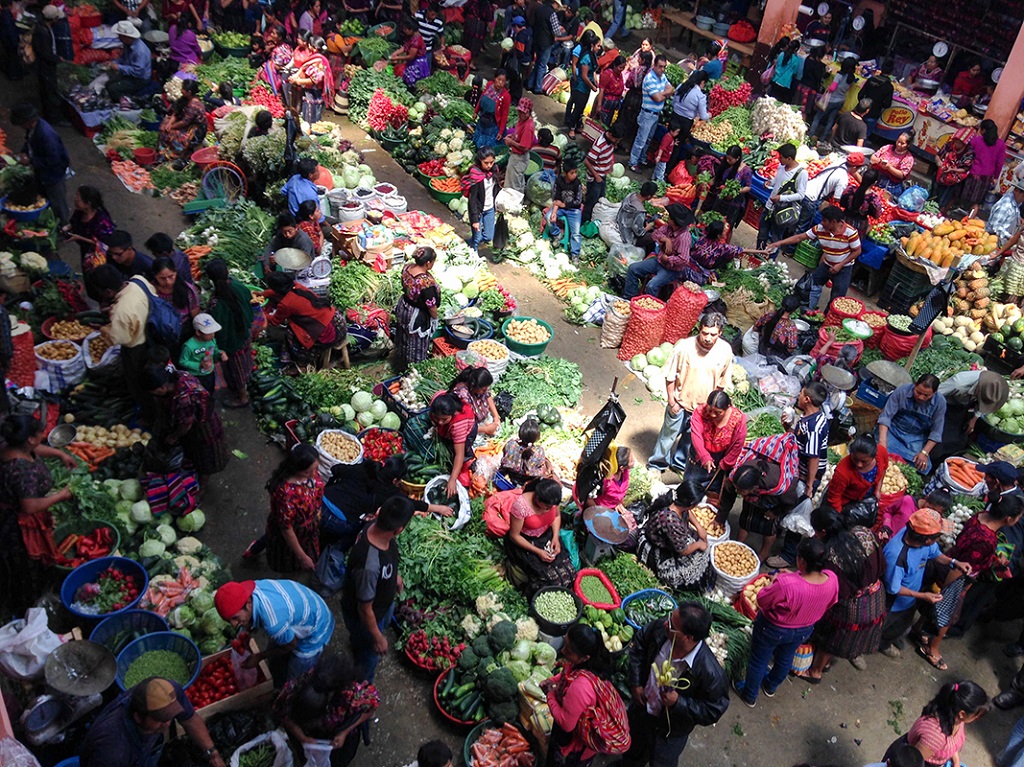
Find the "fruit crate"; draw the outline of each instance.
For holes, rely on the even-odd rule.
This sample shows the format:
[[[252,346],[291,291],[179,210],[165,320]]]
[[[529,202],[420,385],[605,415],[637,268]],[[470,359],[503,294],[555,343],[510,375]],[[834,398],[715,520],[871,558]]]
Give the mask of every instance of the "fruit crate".
[[[820,246],[810,241],[804,241],[797,245],[793,258],[794,261],[810,269],[814,269],[818,264],[820,260],[822,252]]]
[[[197,708],[196,713],[207,723],[211,718],[229,712],[254,709],[269,701],[273,695],[274,686],[269,667],[266,661],[261,661],[258,665],[257,681],[254,686],[238,692],[201,708]],[[231,649],[229,648],[202,658],[199,674],[208,664],[230,656]],[[249,637],[249,648],[252,653],[261,652],[254,639]],[[175,728],[179,737],[185,734],[180,724],[176,723]]]
[[[752,197],[748,202],[744,215],[743,221],[755,229],[759,229],[760,221],[764,206]]]

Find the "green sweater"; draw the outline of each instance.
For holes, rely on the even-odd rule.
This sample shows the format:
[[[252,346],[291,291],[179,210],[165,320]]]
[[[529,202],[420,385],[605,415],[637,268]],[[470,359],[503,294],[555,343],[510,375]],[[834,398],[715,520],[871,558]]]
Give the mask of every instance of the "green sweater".
[[[215,335],[220,349],[230,356],[243,348],[250,337],[250,330],[254,319],[250,290],[233,278],[230,283],[232,291],[237,295],[242,307],[242,321],[238,322],[227,304],[221,301],[216,301],[208,309],[209,313],[223,328]]]
[[[212,374],[215,368],[211,366],[208,370],[203,370],[201,366],[203,361],[208,357],[216,364],[220,356],[216,338],[205,342],[194,335],[183,344],[179,359],[179,368],[198,376]]]

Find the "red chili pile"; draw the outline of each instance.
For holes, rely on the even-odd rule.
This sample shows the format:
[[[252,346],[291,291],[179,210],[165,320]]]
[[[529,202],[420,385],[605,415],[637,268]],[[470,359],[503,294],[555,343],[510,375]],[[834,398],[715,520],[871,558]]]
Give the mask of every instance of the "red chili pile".
[[[462,643],[453,646],[447,637],[429,637],[423,629],[412,632],[406,641],[405,650],[408,656],[416,663],[430,670],[441,670],[449,668],[455,664],[466,645]]]
[[[88,535],[82,536],[71,534],[59,544],[58,553],[58,564],[65,566],[76,567],[81,564],[110,554],[114,544],[113,533],[109,527],[100,527]],[[77,553],[73,558],[67,555],[73,550]]]
[[[376,427],[371,427],[362,434],[361,438],[365,458],[376,461],[382,461],[394,455],[404,451],[403,439],[398,432],[383,429]]]
[[[238,687],[231,661],[230,655],[226,655],[206,664],[199,676],[186,692],[188,698],[195,708],[202,708],[232,695],[238,692]]]

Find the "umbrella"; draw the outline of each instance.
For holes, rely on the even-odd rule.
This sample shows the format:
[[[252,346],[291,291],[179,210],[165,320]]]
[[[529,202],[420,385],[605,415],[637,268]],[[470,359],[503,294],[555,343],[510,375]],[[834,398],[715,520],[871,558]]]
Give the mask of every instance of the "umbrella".
[[[613,382],[608,401],[588,424],[585,431],[589,433],[589,437],[578,462],[577,475],[577,497],[581,500],[587,498],[601,483],[603,478],[600,471],[600,463],[607,450],[617,435],[626,416],[615,392],[617,376]]]

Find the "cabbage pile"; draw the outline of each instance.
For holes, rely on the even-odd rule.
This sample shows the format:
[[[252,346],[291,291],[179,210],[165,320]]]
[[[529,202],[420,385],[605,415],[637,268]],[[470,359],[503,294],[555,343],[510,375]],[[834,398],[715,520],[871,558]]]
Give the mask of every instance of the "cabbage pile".
[[[460,265],[450,265],[439,272],[435,269],[435,276],[443,292],[452,293],[455,303],[460,307],[468,306],[469,301],[479,296],[478,277],[480,269],[477,265],[462,264]]]
[[[332,174],[337,184],[347,189],[352,189],[361,188],[372,189],[377,183],[372,170],[367,164],[344,163],[338,171]]]
[[[1013,434],[1024,434],[1024,398],[1014,395],[996,413],[986,416],[990,424],[997,427],[1002,431]]]
[[[354,433],[375,426],[391,429],[399,429],[401,425],[399,417],[387,409],[386,403],[374,397],[372,393],[367,391],[356,391],[352,396],[349,404],[331,408],[330,412],[334,417],[343,422],[343,428]]]
[[[666,369],[672,356],[673,344],[666,342],[653,348],[645,354],[635,355],[630,362],[630,368],[645,381],[650,392],[658,399],[667,399],[666,382]]]

